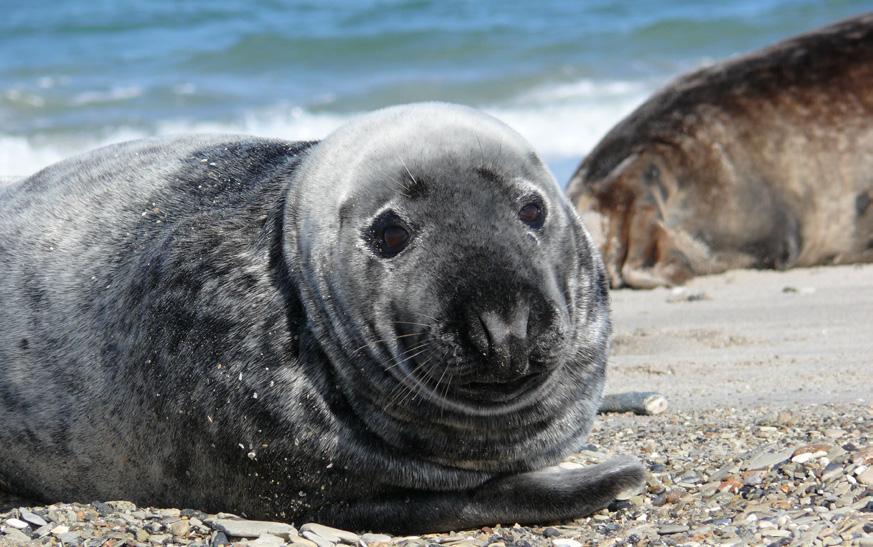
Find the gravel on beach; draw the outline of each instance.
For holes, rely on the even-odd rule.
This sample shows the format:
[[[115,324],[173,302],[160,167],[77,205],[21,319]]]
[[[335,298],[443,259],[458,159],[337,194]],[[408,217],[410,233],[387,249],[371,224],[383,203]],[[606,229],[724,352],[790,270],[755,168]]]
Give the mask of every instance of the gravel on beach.
[[[60,503],[47,506],[24,506],[20,500],[0,498],[0,545],[25,544],[103,546],[138,545],[284,545],[328,547],[333,545],[406,546],[449,545],[457,547],[547,545],[574,547],[584,545],[873,545],[873,405],[859,404],[811,405],[788,409],[767,408],[672,411],[657,416],[607,415],[598,418],[587,449],[570,457],[563,466],[594,464],[616,453],[639,456],[649,470],[645,490],[591,516],[564,523],[543,523],[539,526],[518,526],[513,523],[453,533],[403,537],[342,531],[310,523],[259,523],[224,514],[210,515],[186,508],[139,508],[128,502]]]

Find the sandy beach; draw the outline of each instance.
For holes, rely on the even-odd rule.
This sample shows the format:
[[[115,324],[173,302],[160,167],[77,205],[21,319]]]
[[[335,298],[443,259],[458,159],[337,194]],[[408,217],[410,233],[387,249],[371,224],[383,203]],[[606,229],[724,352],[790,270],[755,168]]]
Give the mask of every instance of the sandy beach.
[[[868,403],[873,401],[873,265],[860,265],[790,270],[782,272],[746,270],[693,279],[685,288],[644,291],[617,290],[612,292],[614,336],[606,391],[658,391],[667,396],[673,409],[696,410],[767,405],[778,409],[825,403]]]

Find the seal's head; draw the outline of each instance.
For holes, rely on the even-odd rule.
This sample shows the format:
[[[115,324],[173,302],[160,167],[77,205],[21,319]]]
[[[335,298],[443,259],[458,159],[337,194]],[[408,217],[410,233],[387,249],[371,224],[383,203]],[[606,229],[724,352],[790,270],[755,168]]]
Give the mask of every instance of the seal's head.
[[[688,185],[679,185],[686,173],[680,168],[687,162],[673,161],[674,148],[657,143],[646,147],[631,148],[618,139],[606,139],[583,162],[568,186],[569,197],[588,222],[596,227],[595,238],[602,251],[612,287],[652,288],[657,286],[682,284],[695,274],[706,270],[707,248],[688,233],[687,226],[693,220],[682,214],[684,204],[689,198]],[[708,203],[701,198],[698,203]]]
[[[442,104],[419,104],[385,109],[356,120],[317,145],[298,170],[286,214],[297,230],[289,230],[285,258],[299,279],[301,297],[319,344],[330,361],[342,392],[371,431],[393,446],[448,465],[485,470],[514,470],[538,467],[557,458],[586,435],[600,399],[609,327],[606,285],[600,260],[578,218],[545,167],[525,140],[498,120],[468,108]]]

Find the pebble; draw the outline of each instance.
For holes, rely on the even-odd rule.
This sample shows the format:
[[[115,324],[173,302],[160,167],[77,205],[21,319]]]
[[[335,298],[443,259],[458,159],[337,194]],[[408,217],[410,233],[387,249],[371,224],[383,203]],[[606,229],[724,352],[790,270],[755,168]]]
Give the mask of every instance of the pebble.
[[[674,524],[669,524],[658,528],[658,533],[662,535],[670,535],[683,532],[690,530],[690,527],[686,525]]]
[[[315,543],[319,547],[335,547],[336,543],[327,539],[322,537],[315,533],[307,530],[302,532],[302,536],[307,539]]]
[[[28,535],[15,528],[11,528],[4,531],[4,535],[0,536],[0,540],[7,540],[13,544],[29,544],[31,539]]]
[[[25,522],[16,518],[10,518],[5,521],[6,525],[10,526],[17,529],[23,530],[29,527],[28,523]]]
[[[557,537],[560,536],[560,533],[556,528],[552,527],[548,527],[543,530],[543,536],[549,538]]]
[[[274,535],[268,534],[264,534],[253,540],[248,540],[242,543],[243,545],[262,546],[274,546],[278,547],[286,544],[286,540],[280,537]]]
[[[66,532],[68,533],[61,534],[57,536],[59,541],[66,545],[77,545],[81,542],[82,538],[78,533],[74,532]]]
[[[127,501],[109,501],[105,504],[112,508],[119,511],[135,511],[137,508],[135,504],[131,502]]]
[[[354,545],[361,539],[360,536],[354,533],[330,527],[315,523],[306,523],[300,527],[301,532],[309,531],[325,539],[334,543],[344,543]]]
[[[757,454],[753,454],[752,457],[744,462],[741,468],[745,470],[754,470],[765,469],[784,462],[790,459],[794,453],[794,449],[788,448],[769,447]]]
[[[361,535],[360,539],[366,544],[375,543],[384,543],[392,541],[392,536],[384,534],[374,533],[366,533]]]
[[[582,547],[582,543],[576,540],[568,538],[556,538],[552,540],[552,544],[556,547]]]
[[[29,523],[38,527],[46,526],[48,524],[42,517],[23,508],[19,508],[20,518]]]
[[[188,521],[182,520],[173,523],[168,527],[172,535],[178,537],[183,537],[187,535],[190,530],[190,525]]]
[[[291,535],[297,535],[297,530],[291,525],[277,522],[219,518],[205,522],[230,537],[255,538],[265,534],[271,534],[286,539],[290,539]]]

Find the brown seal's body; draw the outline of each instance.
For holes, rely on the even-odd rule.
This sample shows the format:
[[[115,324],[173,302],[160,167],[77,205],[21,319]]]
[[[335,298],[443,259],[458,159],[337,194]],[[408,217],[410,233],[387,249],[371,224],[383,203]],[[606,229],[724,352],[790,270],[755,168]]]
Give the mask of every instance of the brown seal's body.
[[[873,14],[867,14],[780,43],[766,49],[685,75],[661,90],[610,131],[581,164],[568,185],[568,194],[579,211],[594,210],[603,216],[602,250],[612,286],[650,287],[682,283],[690,277],[738,268],[783,268],[873,261]]]

